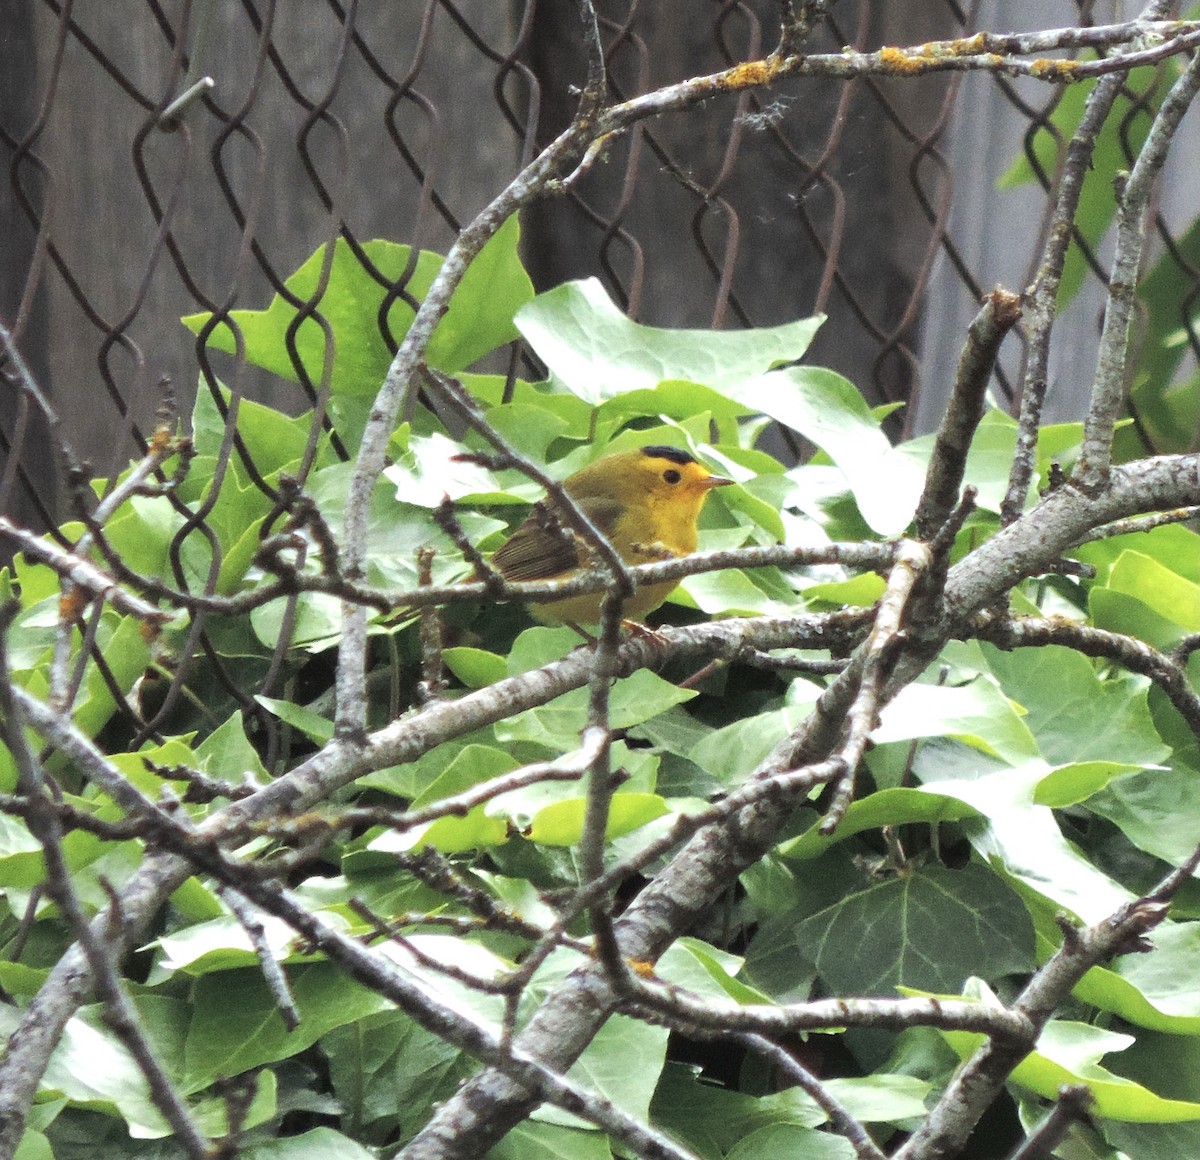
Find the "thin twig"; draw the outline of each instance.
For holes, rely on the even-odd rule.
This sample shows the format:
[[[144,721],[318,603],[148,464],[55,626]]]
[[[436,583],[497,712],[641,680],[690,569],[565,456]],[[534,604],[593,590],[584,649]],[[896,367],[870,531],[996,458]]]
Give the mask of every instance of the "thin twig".
[[[845,764],[845,773],[835,785],[833,797],[820,826],[820,833],[829,834],[836,829],[853,797],[856,772],[871,733],[875,728],[887,681],[898,648],[902,643],[902,629],[908,604],[920,579],[929,566],[932,557],[928,547],[913,541],[902,541],[897,547],[897,560],[889,576],[887,588],[880,600],[872,629],[865,643],[861,682],[847,713],[846,739],[837,752]]]
[[[1180,124],[1200,86],[1200,54],[1196,54],[1170,90],[1156,114],[1144,144],[1123,189],[1118,191],[1117,237],[1091,403],[1085,423],[1080,455],[1071,480],[1085,490],[1094,491],[1106,485],[1111,461],[1113,431],[1124,401],[1127,363],[1137,281],[1146,237],[1147,209],[1157,179]]]
[[[1171,510],[1113,522],[1092,530],[1080,539],[1079,543],[1087,543],[1123,535],[1148,533],[1158,527],[1200,519],[1200,505],[1189,505]]]
[[[1049,1114],[1011,1155],[1010,1160],[1050,1160],[1056,1148],[1062,1141],[1074,1123],[1085,1121],[1093,1098],[1089,1089],[1081,1084],[1060,1086],[1057,1100]]]
[[[863,1124],[806,1068],[793,1055],[763,1036],[752,1033],[742,1033],[731,1037],[768,1059],[777,1073],[794,1083],[825,1113],[833,1130],[849,1142],[859,1160],[885,1160],[885,1155],[872,1139]]]
[[[220,886],[218,891],[246,933],[258,959],[261,972],[287,1030],[294,1031],[300,1026],[301,1016],[285,974],[268,941],[265,929],[256,912],[236,890]]]
[[[1125,81],[1122,74],[1102,78],[1088,96],[1080,123],[1067,147],[1054,208],[1040,266],[1032,287],[1026,295],[1028,346],[1020,397],[1017,442],[1005,496],[1001,505],[1001,525],[1008,526],[1023,513],[1036,462],[1037,440],[1048,382],[1050,343],[1056,314],[1057,296],[1069,245],[1075,231],[1075,219],[1085,179],[1099,134]]]

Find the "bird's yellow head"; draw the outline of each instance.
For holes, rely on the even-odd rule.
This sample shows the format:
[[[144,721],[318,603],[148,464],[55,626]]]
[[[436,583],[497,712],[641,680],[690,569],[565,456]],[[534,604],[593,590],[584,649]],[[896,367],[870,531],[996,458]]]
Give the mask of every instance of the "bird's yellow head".
[[[621,511],[622,539],[662,544],[678,555],[696,550],[698,517],[710,491],[731,481],[710,471],[685,449],[667,445],[649,445],[639,449],[606,456],[566,481],[566,487],[574,497],[584,499],[604,496],[617,503]]]

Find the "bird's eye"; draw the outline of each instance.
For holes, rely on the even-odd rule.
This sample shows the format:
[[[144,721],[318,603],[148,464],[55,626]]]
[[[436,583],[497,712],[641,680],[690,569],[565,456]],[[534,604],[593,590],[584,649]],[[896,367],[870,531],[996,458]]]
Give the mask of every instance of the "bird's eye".
[[[662,477],[664,481],[670,484],[676,484],[680,481],[682,477],[680,472],[674,469],[669,469],[664,472]]]

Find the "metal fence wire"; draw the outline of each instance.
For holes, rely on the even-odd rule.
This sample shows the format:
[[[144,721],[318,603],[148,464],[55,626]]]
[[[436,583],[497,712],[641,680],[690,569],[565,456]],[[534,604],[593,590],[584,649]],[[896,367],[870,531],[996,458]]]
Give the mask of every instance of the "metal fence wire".
[[[569,120],[585,70],[576,5],[559,0],[274,3],[270,0],[180,0],[90,4],[59,0],[0,0],[0,146],[7,178],[0,186],[0,315],[76,456],[110,478],[144,446],[167,387],[185,416],[193,390],[217,391],[218,379],[276,407],[309,407],[323,384],[304,382],[307,402],[260,370],[206,351],[178,320],[188,313],[263,306],[320,243],[385,238],[444,253],[458,230]],[[524,257],[538,289],[594,274],[632,318],[659,325],[736,328],[829,314],[808,359],[849,376],[871,403],[908,402],[894,429],[922,430],[935,423],[965,326],[983,293],[999,281],[1018,290],[1029,281],[1054,192],[1063,142],[1050,117],[1068,89],[994,74],[945,73],[908,79],[793,80],[636,126],[568,195],[538,203],[522,219]],[[612,97],[622,98],[768,52],[778,25],[777,0],[615,0],[599,5]],[[1120,15],[1120,4],[840,0],[814,36],[814,50],[915,43],[976,32],[1094,23]],[[47,415],[25,393],[6,387],[0,413],[0,510],[40,531],[71,513]],[[1103,290],[1104,240],[1085,244],[1084,283],[1061,332],[1047,418],[1077,414]],[[1193,352],[1200,348],[1187,320],[1200,282],[1178,243],[1183,227],[1166,193],[1157,220],[1162,250],[1178,256],[1181,326]],[[995,400],[1010,408],[1022,352],[1013,342],[996,374]],[[998,191],[998,180],[1024,163],[1030,181]]]

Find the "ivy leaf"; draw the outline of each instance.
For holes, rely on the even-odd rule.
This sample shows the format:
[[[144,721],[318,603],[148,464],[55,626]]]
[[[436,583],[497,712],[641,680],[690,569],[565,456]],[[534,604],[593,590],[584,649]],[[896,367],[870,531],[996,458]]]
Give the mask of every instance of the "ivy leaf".
[[[382,382],[393,356],[378,321],[390,286],[410,274],[404,285],[405,296],[394,299],[387,312],[387,329],[396,344],[404,337],[416,313],[406,299],[423,300],[442,264],[442,256],[426,251],[418,252],[410,273],[411,247],[384,241],[365,241],[360,249],[378,273],[370,272],[344,239],[337,240],[324,289],[319,291],[327,253],[323,245],[284,283],[292,297],[314,305],[317,315],[329,326],[334,345],[331,384],[335,394],[374,395]],[[512,315],[534,292],[518,256],[519,228],[515,215],[491,238],[466,272],[427,347],[426,362],[451,374],[462,370],[492,349],[516,338]],[[321,382],[328,338],[316,316],[301,317],[300,309],[278,294],[266,310],[235,310],[229,314],[239,336],[223,321],[206,337],[208,346],[236,354],[240,334],[247,360],[293,382],[300,380],[297,362],[311,383]],[[187,316],[181,321],[199,335],[214,315],[205,312]]]
[[[1084,1084],[1093,1098],[1092,1111],[1099,1116],[1122,1121],[1144,1123],[1168,1123],[1200,1120],[1200,1103],[1162,1098],[1140,1084],[1117,1075],[1100,1066],[1099,1061],[1107,1053],[1123,1050],[1135,1041],[1133,1037],[1084,1023],[1051,1020],[1043,1030],[1035,1049],[1011,1072],[1010,1081],[1046,1099],[1054,1100],[1063,1084]],[[941,1032],[961,1059],[968,1058],[984,1040],[984,1036],[968,1032]]]
[[[806,948],[832,993],[843,995],[890,995],[899,984],[935,990],[957,990],[968,976],[980,974],[990,977],[1027,970],[1033,966],[1034,940],[1032,922],[1019,896],[987,868],[974,861],[957,872],[938,865],[927,866],[849,895],[800,923],[797,941]]]
[[[992,672],[998,677],[1005,692],[1028,710],[1024,721],[1037,741],[1037,747],[1046,760],[1055,765],[1094,760],[1115,761],[1140,766],[1159,764],[1170,752],[1155,729],[1147,705],[1148,680],[1140,677],[1100,678],[1088,657],[1061,646],[1015,649],[1008,653],[986,644],[982,648]]]
[[[723,331],[655,328],[632,322],[614,304],[596,278],[562,284],[523,305],[516,315],[516,326],[556,378],[578,396],[595,406],[630,391],[652,391],[667,379],[702,384],[724,395],[731,383],[762,373],[777,363],[797,359],[805,352],[823,319],[822,315],[774,327]]]
[[[292,968],[289,973],[293,996],[302,1018],[297,1030],[288,1031],[278,1010],[278,1004],[257,969],[209,973],[198,979],[192,994],[192,1013],[185,1046],[185,1090],[194,1091],[208,1086],[219,1076],[232,1075],[295,1055],[310,1046],[331,1029],[391,1006],[389,1001],[347,978],[338,968],[326,962]]]
[[[374,1160],[375,1154],[334,1129],[326,1127],[319,1127],[298,1135],[277,1139],[244,1147],[241,1151],[244,1160]]]
[[[1037,756],[1037,748],[1028,727],[1011,701],[988,679],[978,679],[961,686],[940,686],[916,684],[906,686],[882,711],[879,725],[871,739],[877,744],[928,737],[949,736],[1013,764]]]
[[[730,397],[804,435],[824,451],[844,475],[864,520],[874,531],[886,536],[902,532],[909,524],[924,485],[924,472],[915,458],[891,445],[857,388],[837,373],[814,366],[789,367],[729,384],[724,390]]]

